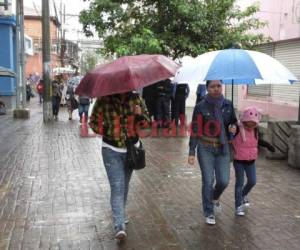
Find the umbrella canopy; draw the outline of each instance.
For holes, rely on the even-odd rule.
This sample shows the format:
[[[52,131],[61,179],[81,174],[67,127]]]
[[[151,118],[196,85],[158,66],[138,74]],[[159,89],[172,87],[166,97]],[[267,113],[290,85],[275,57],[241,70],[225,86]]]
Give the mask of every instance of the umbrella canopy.
[[[120,93],[124,93],[129,91],[136,90],[154,83],[174,76],[179,66],[179,65],[170,59],[162,55],[139,55],[135,56],[125,56],[115,60],[113,62],[99,66],[85,75],[77,88],[75,93],[81,95],[86,95],[92,97],[97,97]]]
[[[79,85],[80,82],[82,78],[82,76],[73,76],[75,77],[70,77],[67,82],[68,85],[72,85],[73,87],[77,87],[75,86]]]
[[[11,70],[7,68],[5,68],[0,66],[0,78],[1,76],[6,77],[16,77],[16,74]]]
[[[245,84],[268,83],[292,83],[298,80],[287,68],[275,59],[270,56],[260,52],[238,49],[226,49],[224,50],[214,51],[203,54],[194,59],[194,62],[180,68],[176,74],[174,81],[180,82],[199,83],[208,80],[222,80],[223,83],[228,84]]]

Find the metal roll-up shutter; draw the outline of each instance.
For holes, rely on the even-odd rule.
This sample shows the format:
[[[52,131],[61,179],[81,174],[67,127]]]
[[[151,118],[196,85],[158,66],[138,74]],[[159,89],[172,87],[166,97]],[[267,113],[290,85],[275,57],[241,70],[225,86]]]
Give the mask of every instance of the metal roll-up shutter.
[[[274,57],[280,62],[284,65],[294,74],[295,74],[298,79],[300,79],[300,40],[295,41],[276,43]],[[272,85],[272,96],[274,102],[278,101],[288,103],[298,103],[299,101],[300,83],[288,85]]]
[[[267,85],[249,85],[247,89],[247,95],[251,96],[255,96],[257,97],[261,96],[262,97],[271,96],[271,90],[272,88],[270,84],[265,84]],[[263,44],[253,48],[256,50],[263,53],[273,56],[274,52],[274,44]]]
[[[273,56],[274,52],[274,46],[276,46],[272,43],[268,43],[270,44],[265,44],[259,45],[254,48],[254,50],[256,50],[263,53],[268,54],[268,55]]]

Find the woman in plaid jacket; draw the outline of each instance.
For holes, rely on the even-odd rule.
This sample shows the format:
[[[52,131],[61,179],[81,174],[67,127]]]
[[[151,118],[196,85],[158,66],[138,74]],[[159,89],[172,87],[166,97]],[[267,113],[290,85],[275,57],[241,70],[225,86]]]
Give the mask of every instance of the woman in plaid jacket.
[[[129,136],[135,144],[135,146],[139,146],[139,137],[135,130],[135,125],[139,122],[149,122],[148,112],[142,99],[136,93],[128,92],[129,93],[111,95],[98,98],[94,106],[90,119],[90,126],[94,132],[102,136],[102,155],[104,164],[110,185],[111,191],[111,196],[110,200],[112,209],[113,220],[115,229],[115,238],[120,241],[126,238],[126,228],[125,226],[128,222],[125,215],[125,210],[131,175],[133,170],[125,167],[126,155],[126,140]]]

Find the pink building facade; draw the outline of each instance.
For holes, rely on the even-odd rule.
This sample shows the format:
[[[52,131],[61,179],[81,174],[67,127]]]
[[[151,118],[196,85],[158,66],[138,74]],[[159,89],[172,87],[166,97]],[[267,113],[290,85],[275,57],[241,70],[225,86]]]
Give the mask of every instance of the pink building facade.
[[[236,2],[243,8],[244,8],[256,2],[260,3],[260,10],[256,15],[260,20],[268,22],[267,26],[257,32],[261,33],[272,38],[273,42],[258,46],[259,51],[266,53],[275,58],[283,64],[300,79],[300,0],[262,0],[258,1],[250,0],[241,0]],[[236,86],[234,101],[236,108],[240,110],[248,106],[254,105],[262,109],[264,114],[275,120],[297,120],[298,116],[300,84],[296,83],[292,85],[284,85],[252,86]],[[231,96],[231,91],[225,91],[227,97]]]
[[[260,7],[260,10],[255,16],[259,18],[259,19],[268,23],[267,26],[260,30],[258,30],[267,36],[271,37],[273,41],[285,40],[300,37],[300,0],[240,0],[236,2],[242,9],[254,3],[258,3]]]

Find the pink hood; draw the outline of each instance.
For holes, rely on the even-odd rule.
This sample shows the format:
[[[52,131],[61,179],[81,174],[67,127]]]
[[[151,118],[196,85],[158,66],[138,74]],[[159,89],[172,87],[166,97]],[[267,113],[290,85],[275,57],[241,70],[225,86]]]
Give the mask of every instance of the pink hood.
[[[261,118],[261,111],[255,107],[253,106],[249,107],[248,107],[243,110],[240,116],[240,122],[252,121],[258,124]]]

